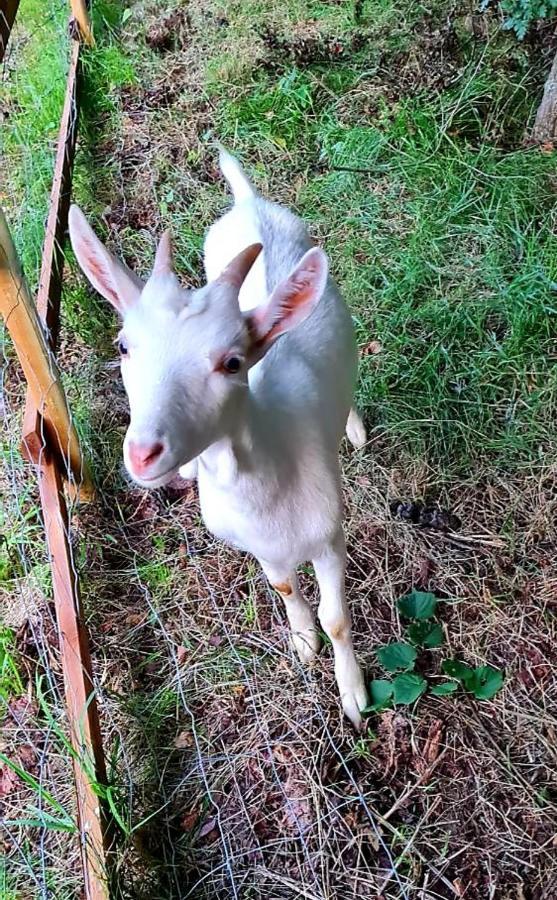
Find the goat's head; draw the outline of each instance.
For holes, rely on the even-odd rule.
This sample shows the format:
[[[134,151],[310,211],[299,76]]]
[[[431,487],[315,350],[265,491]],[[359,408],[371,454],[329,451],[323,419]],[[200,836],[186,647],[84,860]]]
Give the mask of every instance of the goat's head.
[[[182,288],[173,270],[170,234],[165,232],[159,244],[151,277],[144,283],[105,249],[78,208],[72,205],[69,221],[71,242],[79,264],[93,286],[116,308],[123,322],[118,339],[122,375],[130,406],[130,422],[124,442],[124,459],[127,470],[136,482],[145,487],[159,487],[171,479],[180,467],[199,455],[211,444],[234,430],[247,395],[249,367],[260,359],[277,338],[307,317],[322,295],[327,279],[327,258],[317,247],[308,251],[290,275],[251,313],[240,312],[238,293],[262,247],[254,243],[234,258],[216,280],[195,291]]]

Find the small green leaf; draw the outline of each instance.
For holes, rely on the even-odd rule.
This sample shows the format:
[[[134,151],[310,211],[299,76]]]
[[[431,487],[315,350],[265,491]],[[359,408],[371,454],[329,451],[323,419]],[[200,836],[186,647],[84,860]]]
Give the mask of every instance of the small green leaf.
[[[411,619],[423,620],[431,618],[434,616],[437,605],[437,599],[433,593],[414,591],[396,601],[400,613],[403,617]]]
[[[453,693],[458,689],[458,685],[456,681],[450,682],[443,682],[436,685],[431,688],[431,694],[435,696],[444,696]]]
[[[490,666],[482,666],[474,670],[471,677],[466,682],[466,687],[477,699],[484,700],[489,700],[499,691],[502,686],[504,678],[503,672]]]
[[[395,642],[390,644],[384,645],[377,649],[376,654],[380,664],[389,672],[395,672],[399,670],[409,670],[413,668],[417,655],[416,649],[410,644],[402,642]]]
[[[474,669],[461,663],[457,660],[443,660],[442,669],[444,673],[462,682],[466,690],[473,694],[477,699],[486,700],[491,699],[501,688],[504,678],[503,672],[490,666],[481,666]]]
[[[390,680],[376,679],[370,683],[370,694],[371,704],[363,711],[368,712],[377,712],[389,706],[393,695],[393,684]]]
[[[442,646],[444,639],[444,634],[442,626],[436,622],[431,628],[429,632],[426,636],[423,642],[424,647],[431,649]]]
[[[393,681],[394,697],[395,704],[401,704],[408,705],[413,703],[427,689],[427,680],[420,675],[413,673],[408,673],[396,676]]]
[[[406,635],[411,642],[419,646],[423,645],[424,638],[428,635],[431,627],[430,623],[426,621],[412,622],[406,629]]]
[[[441,625],[437,623],[431,623],[427,621],[418,621],[412,623],[407,627],[406,632],[407,636],[412,643],[431,649],[442,645],[444,641],[444,633]]]
[[[131,16],[132,15],[132,11],[128,8],[123,11],[122,16],[122,24],[125,24]]]
[[[441,667],[442,671],[446,674],[461,681],[466,684],[467,680],[473,675],[474,671],[473,669],[457,660],[453,660],[447,659],[442,662]]]

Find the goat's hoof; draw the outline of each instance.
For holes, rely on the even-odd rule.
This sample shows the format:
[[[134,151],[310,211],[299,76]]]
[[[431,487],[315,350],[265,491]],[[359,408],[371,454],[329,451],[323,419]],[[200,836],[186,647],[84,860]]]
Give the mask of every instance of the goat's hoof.
[[[315,658],[320,648],[320,639],[315,629],[311,628],[306,631],[292,633],[291,638],[291,642],[301,662],[305,665],[309,665]]]
[[[345,715],[349,718],[357,731],[362,731],[364,727],[364,721],[361,715],[361,710],[365,709],[368,704],[368,696],[363,683],[348,691],[342,695],[342,704]]]
[[[364,447],[367,441],[367,434],[365,426],[360,416],[355,409],[352,409],[349,415],[346,428],[346,435],[351,444],[357,449]]]

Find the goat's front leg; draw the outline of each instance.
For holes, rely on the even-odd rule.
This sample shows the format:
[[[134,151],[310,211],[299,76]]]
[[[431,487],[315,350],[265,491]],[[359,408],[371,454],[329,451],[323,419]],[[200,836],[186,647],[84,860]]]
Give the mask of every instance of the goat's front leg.
[[[346,714],[357,728],[361,728],[362,722],[360,711],[369,703],[361,669],[356,659],[353,648],[350,615],[346,601],[345,588],[346,550],[343,535],[341,531],[336,539],[313,563],[320,590],[320,599],[318,614],[322,626],[332,643],[335,661],[335,673],[342,704]]]
[[[259,560],[261,566],[270,583],[283,599],[292,633],[291,637],[292,643],[302,663],[310,663],[319,649],[320,644],[315,617],[310,605],[301,595],[296,572],[287,568],[279,568],[270,564],[263,560]]]

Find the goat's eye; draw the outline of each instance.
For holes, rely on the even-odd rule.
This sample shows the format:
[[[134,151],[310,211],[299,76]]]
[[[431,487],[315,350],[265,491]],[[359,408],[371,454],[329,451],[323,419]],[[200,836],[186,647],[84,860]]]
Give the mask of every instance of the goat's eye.
[[[127,345],[123,340],[119,340],[118,343],[118,350],[121,356],[124,357],[128,355],[128,349]]]
[[[235,356],[231,356],[225,358],[222,364],[224,371],[230,374],[234,374],[240,371],[242,365],[242,361],[239,357]]]

